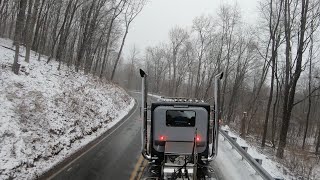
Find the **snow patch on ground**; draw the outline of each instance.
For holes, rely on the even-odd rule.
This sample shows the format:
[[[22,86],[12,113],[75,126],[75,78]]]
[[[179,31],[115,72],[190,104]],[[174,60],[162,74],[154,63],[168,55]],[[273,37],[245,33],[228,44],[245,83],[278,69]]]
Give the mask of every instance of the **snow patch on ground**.
[[[249,144],[237,134],[234,132],[232,132],[228,126],[222,126],[221,129],[224,130],[228,130],[228,135],[231,137],[235,137],[237,138],[236,142],[241,146],[243,146],[248,147],[248,151],[247,151],[253,158],[262,159],[262,167],[268,172],[269,172],[272,177],[276,178],[291,179],[296,179],[288,173],[290,171],[289,170],[279,163],[278,163],[274,161],[269,157],[258,152],[258,150],[253,146],[252,146]]]
[[[164,97],[164,96],[159,95],[150,93],[148,93],[149,98],[150,98],[155,101],[164,101],[168,102],[169,101],[175,101],[173,99],[169,99]],[[133,93],[137,93],[141,94],[141,91],[129,91]]]
[[[0,179],[34,179],[88,143],[96,138],[109,129],[126,115],[134,106],[135,101],[122,88],[110,83],[103,83],[98,79],[94,78],[90,75],[86,75],[82,73],[76,73],[72,69],[62,66],[60,71],[57,70],[58,63],[53,61],[47,64],[47,58],[42,58],[39,62],[37,56],[32,51],[31,55],[30,64],[24,62],[24,49],[22,49],[20,60],[21,67],[19,75],[15,75],[11,70],[14,54],[14,48],[11,40],[4,39],[0,39]]]
[[[224,141],[222,136],[219,136],[219,139],[218,154],[216,158],[213,162],[213,165],[216,171],[220,171],[219,174],[223,175],[223,179],[232,180],[262,180],[262,179],[255,171],[246,160],[242,160],[241,156],[238,154],[236,150],[232,149],[232,147],[225,139]]]
[[[163,99],[163,97],[159,95],[153,94],[149,94],[151,93],[147,94],[151,97],[158,99]]]

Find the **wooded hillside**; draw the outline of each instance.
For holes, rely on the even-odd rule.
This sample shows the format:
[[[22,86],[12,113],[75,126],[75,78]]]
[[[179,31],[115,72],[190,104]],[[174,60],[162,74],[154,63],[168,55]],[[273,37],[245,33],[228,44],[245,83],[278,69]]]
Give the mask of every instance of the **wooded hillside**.
[[[30,49],[39,53],[39,59],[41,55],[49,56],[48,62],[54,59],[60,63],[59,70],[62,62],[69,66],[74,65],[76,71],[83,70],[87,73],[91,73],[102,78],[113,79],[122,54],[123,49],[130,25],[142,9],[145,4],[145,0],[0,0],[0,37],[14,39],[16,54],[13,66],[13,71],[18,75],[19,67],[18,55],[20,45],[26,46],[25,61],[29,63],[30,57]]]

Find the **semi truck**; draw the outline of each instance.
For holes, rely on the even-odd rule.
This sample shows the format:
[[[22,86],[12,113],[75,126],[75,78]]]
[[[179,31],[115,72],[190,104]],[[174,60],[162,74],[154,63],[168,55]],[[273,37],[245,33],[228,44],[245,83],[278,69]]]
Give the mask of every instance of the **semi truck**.
[[[204,101],[191,98],[163,98],[148,105],[148,76],[144,71],[140,69],[140,75],[142,79],[142,92],[141,119],[142,117],[141,138],[142,143],[141,152],[142,156],[146,159],[153,168],[158,179],[213,179],[210,162],[214,160],[218,153],[219,118],[219,94],[220,82],[224,73],[220,73],[215,76],[214,87],[214,103],[212,106]],[[147,118],[149,113],[150,120]]]

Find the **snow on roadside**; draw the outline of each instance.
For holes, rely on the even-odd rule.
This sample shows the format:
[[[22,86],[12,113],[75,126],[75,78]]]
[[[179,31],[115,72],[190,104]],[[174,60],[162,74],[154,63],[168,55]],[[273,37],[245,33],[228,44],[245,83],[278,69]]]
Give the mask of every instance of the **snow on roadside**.
[[[171,99],[165,98],[165,97],[160,95],[149,93],[148,92],[148,96],[154,100],[155,101],[164,101],[168,102],[169,101],[174,101]],[[129,92],[135,93],[139,93],[140,95],[141,91],[136,91],[132,90],[132,91]]]
[[[268,172],[275,178],[291,179],[295,179],[291,175],[283,173],[284,172],[289,172],[289,170],[279,163],[278,163],[274,161],[269,157],[258,152],[258,151],[255,147],[250,145],[237,134],[231,131],[229,127],[227,126],[222,126],[221,129],[224,130],[228,130],[228,135],[231,137],[235,137],[237,138],[236,142],[241,146],[245,146],[248,147],[248,151],[247,151],[253,158],[262,159],[262,167]]]
[[[158,101],[162,101],[166,102],[175,101],[172,99],[166,98],[166,97],[154,94],[149,93],[148,96],[149,96],[157,100]]]
[[[262,179],[255,171],[246,161],[241,159],[241,157],[238,153],[238,152],[233,149],[232,149],[231,145],[229,145],[225,139],[224,141],[222,136],[219,136],[218,154],[216,158],[214,160],[212,164],[215,170],[216,171],[224,177],[221,179],[244,180],[262,180]]]
[[[103,83],[89,75],[85,75],[82,73],[76,73],[72,70],[64,67],[59,71],[57,71],[58,63],[54,62],[46,63],[47,58],[42,58],[40,62],[33,52],[31,55],[30,64],[23,62],[24,58],[20,56],[21,70],[19,75],[13,74],[11,70],[14,54],[12,41],[4,39],[0,39],[0,179],[34,179],[64,159],[68,156],[100,135],[110,128],[125,116],[134,106],[134,99],[129,96],[123,89],[113,84]],[[24,49],[21,55],[24,56]]]
[[[151,93],[147,94],[151,97],[155,98],[156,99],[163,99],[163,97],[159,95],[153,94],[149,94]]]

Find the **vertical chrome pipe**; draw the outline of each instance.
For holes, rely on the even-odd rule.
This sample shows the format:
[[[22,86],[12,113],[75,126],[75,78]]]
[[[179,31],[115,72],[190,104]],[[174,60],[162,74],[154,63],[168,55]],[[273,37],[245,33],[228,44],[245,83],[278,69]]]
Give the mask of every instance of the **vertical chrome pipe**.
[[[144,111],[141,113],[142,117],[141,137],[142,146],[141,147],[141,153],[145,159],[150,160],[152,159],[150,155],[150,153],[148,153],[148,148],[147,123],[147,96],[148,92],[147,85],[147,75],[144,71],[140,69],[140,75],[142,78],[142,102],[142,106],[141,110]]]
[[[212,161],[217,155],[218,151],[218,144],[219,126],[219,120],[221,119],[219,110],[220,102],[220,81],[223,77],[223,73],[219,73],[219,74],[215,76],[214,87],[214,127],[212,130],[212,152],[211,150],[212,154],[208,158],[209,161]]]

